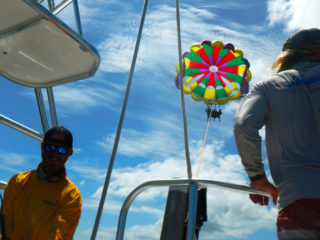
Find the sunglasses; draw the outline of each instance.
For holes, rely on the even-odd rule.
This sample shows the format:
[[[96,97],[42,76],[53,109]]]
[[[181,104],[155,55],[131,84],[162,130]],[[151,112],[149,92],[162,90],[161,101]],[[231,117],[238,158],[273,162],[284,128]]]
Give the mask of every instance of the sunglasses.
[[[64,146],[59,145],[59,146],[53,144],[47,143],[45,143],[44,146],[45,151],[48,152],[55,152],[57,149],[58,154],[62,155],[66,155],[68,152],[69,150],[70,149]]]

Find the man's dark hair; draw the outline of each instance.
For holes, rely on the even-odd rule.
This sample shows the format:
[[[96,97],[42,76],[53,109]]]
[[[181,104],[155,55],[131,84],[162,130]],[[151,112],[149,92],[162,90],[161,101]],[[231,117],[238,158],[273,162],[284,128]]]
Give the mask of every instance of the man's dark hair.
[[[43,141],[48,141],[53,134],[58,134],[64,136],[65,141],[64,141],[63,145],[64,144],[69,147],[72,147],[73,145],[73,137],[71,132],[66,128],[62,126],[57,126],[48,130],[45,134]]]

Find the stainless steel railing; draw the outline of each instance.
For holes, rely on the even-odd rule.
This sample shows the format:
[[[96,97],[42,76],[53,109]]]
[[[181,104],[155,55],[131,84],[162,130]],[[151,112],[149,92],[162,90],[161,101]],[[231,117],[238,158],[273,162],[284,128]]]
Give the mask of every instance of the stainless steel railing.
[[[43,137],[43,135],[42,135],[38,132],[25,126],[24,125],[17,122],[1,114],[0,115],[0,123],[4,123],[3,124],[8,126],[23,133],[41,141],[42,141]]]
[[[196,219],[197,191],[199,187],[210,187],[224,189],[241,192],[249,194],[257,194],[266,196],[271,197],[269,193],[264,192],[256,190],[247,186],[224,182],[202,179],[180,179],[176,180],[158,180],[146,182],[140,185],[132,191],[126,199],[122,207],[119,218],[117,230],[116,240],[123,240],[127,214],[130,206],[133,200],[143,191],[147,189],[152,187],[169,186],[189,186],[189,204],[187,232],[187,240],[193,240],[195,223]]]
[[[6,182],[0,181],[0,189],[4,189],[6,185]]]

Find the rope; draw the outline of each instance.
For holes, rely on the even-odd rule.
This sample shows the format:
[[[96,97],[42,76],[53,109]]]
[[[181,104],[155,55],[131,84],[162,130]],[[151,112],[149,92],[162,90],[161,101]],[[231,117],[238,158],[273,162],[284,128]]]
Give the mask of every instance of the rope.
[[[206,131],[203,143],[201,152],[200,157],[198,164],[196,175],[197,178],[199,173],[201,162],[202,162],[202,158],[204,150],[204,148],[206,140],[209,127],[211,121],[212,109],[212,107],[208,118],[208,119]]]

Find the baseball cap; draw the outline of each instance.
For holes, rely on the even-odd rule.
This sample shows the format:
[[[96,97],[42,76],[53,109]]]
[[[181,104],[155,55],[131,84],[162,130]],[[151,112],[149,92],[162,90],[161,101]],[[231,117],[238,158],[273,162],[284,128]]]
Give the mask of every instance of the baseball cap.
[[[298,50],[302,49],[305,45],[314,41],[320,40],[320,29],[314,28],[310,28],[312,29],[304,29],[297,32],[288,37],[284,43],[282,50],[282,51],[289,50]]]

